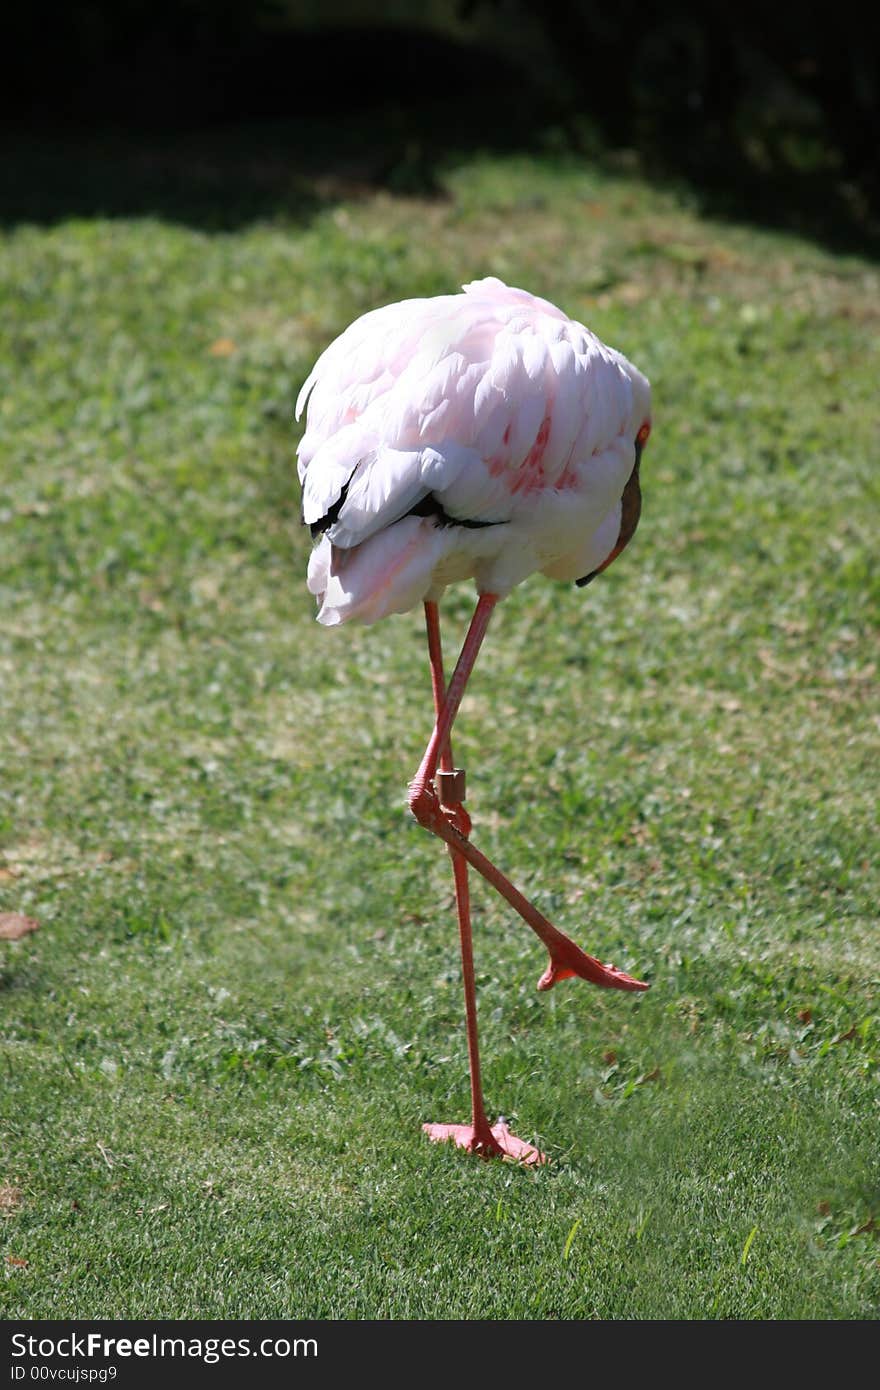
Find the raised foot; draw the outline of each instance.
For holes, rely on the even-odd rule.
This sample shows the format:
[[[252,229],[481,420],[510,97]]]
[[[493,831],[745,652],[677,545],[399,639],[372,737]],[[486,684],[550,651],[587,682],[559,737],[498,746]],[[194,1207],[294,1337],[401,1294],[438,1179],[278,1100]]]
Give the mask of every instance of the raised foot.
[[[648,983],[637,980],[611,964],[604,964],[583,951],[573,942],[566,938],[557,948],[557,954],[551,953],[549,965],[539,980],[536,988],[540,991],[548,990],[561,980],[574,977],[583,978],[601,987],[621,989],[627,991],[646,991],[649,987]]]
[[[473,1124],[438,1124],[426,1123],[421,1127],[433,1142],[454,1141],[457,1146],[485,1158],[499,1157],[506,1158],[531,1166],[546,1164],[548,1159],[541,1151],[512,1134],[504,1120],[500,1121],[479,1136]]]

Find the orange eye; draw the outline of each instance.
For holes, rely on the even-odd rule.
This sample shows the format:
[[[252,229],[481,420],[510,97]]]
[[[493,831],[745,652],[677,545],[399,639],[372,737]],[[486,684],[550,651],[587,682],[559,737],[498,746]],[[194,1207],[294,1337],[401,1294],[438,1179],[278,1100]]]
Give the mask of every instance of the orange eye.
[[[651,432],[651,421],[645,421],[640,428],[636,437],[638,445],[642,446],[646,443]]]

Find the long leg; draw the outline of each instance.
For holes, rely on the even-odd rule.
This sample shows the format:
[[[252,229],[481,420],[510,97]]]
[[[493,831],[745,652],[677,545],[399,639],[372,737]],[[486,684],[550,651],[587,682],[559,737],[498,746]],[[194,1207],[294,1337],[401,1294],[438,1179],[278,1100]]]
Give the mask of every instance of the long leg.
[[[498,601],[498,595],[482,594],[479,599],[441,710],[436,715],[435,726],[417,773],[410,786],[410,805],[413,810],[412,801],[432,782],[442,752],[449,743],[452,726],[490,620],[492,612]],[[439,643],[439,623],[437,639]]]
[[[424,606],[435,715],[435,727],[440,720],[446,700],[446,690],[439,619],[439,609],[436,601],[426,600]],[[440,769],[450,773],[453,769],[453,760],[451,740],[448,736],[439,755]]]
[[[457,847],[448,844],[454,874],[461,949],[471,1087],[472,1121],[475,1138],[490,1149],[493,1143],[484,1105],[481,1082],[468,882],[466,861]],[[446,698],[438,608],[436,602],[426,601],[425,610],[436,724],[440,723]],[[440,771],[450,774],[454,771],[451,740],[448,736],[439,751]]]
[[[538,983],[539,990],[547,990],[563,979],[578,976],[601,986],[626,990],[645,990],[648,986],[609,964],[604,964],[584,952],[571,939],[554,927],[470,841],[468,820],[458,814],[458,808],[444,809],[433,787],[433,781],[438,765],[448,749],[452,727],[498,596],[484,593],[479,600],[442,708],[417,773],[409,788],[409,806],[419,823],[443,839],[497,889],[545,944],[550,956],[550,963]]]
[[[491,1128],[486,1115],[481,1080],[467,861],[457,846],[448,844],[454,874],[461,950],[470,1076],[472,1125],[427,1124],[422,1127],[436,1142],[452,1139],[460,1146],[484,1156],[506,1155],[528,1163],[544,1161],[540,1152],[512,1135],[503,1122]],[[426,601],[425,612],[435,711],[436,727],[440,726],[447,697],[444,675],[437,603]],[[451,740],[448,734],[437,746],[440,770],[450,778],[449,789],[455,788]],[[445,802],[449,814],[454,814],[458,825],[469,829],[469,821],[460,800]]]

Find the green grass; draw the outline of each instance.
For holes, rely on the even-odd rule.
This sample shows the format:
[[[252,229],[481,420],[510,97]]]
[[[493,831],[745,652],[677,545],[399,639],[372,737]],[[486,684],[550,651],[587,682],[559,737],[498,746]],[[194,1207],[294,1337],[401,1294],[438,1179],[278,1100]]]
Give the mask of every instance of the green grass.
[[[0,1300],[6,1317],[869,1318],[880,1290],[878,1142],[877,752],[877,268],[788,237],[700,220],[683,197],[554,158],[450,160],[442,199],[327,189],[308,208],[209,232],[164,217],[70,219],[9,229],[2,247],[0,461],[0,910],[29,912],[42,930],[1,954],[2,1091]],[[478,843],[583,947],[652,980],[640,999],[569,983],[538,996],[543,950],[500,900],[474,885],[478,986],[488,1104],[552,1155],[540,1172],[482,1163],[423,1139],[421,1121],[466,1119],[467,1091],[458,957],[448,860],[404,813],[404,791],[430,732],[430,692],[419,612],[359,630],[322,631],[303,583],[309,541],[299,526],[292,400],[317,351],[358,312],[395,298],[443,291],[490,272],[551,297],[637,361],[655,386],[655,430],[643,464],[643,523],[626,556],[586,592],[533,579],[500,608],[457,728]],[[450,654],[473,598],[464,585],[443,604]]]

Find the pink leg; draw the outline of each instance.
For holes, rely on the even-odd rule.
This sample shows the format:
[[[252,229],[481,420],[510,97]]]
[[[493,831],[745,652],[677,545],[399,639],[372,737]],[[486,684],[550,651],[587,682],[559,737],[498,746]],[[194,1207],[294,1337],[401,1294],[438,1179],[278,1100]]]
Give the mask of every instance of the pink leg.
[[[439,608],[435,601],[426,600],[424,604],[435,716],[435,725],[440,719],[446,699],[446,690],[439,620]],[[440,755],[440,766],[442,771],[451,772],[453,767],[451,740],[448,736]]]
[[[457,847],[450,843],[448,847],[454,871],[461,949],[470,1073],[472,1120],[470,1125],[426,1124],[422,1127],[433,1141],[453,1140],[459,1146],[484,1157],[509,1156],[528,1164],[543,1163],[546,1159],[537,1149],[512,1135],[504,1122],[490,1126],[486,1115],[481,1082],[467,861]],[[437,604],[429,601],[425,603],[426,620],[436,720],[440,724],[446,698]],[[448,732],[442,743],[438,743],[440,770],[450,779],[445,785],[454,797],[457,784],[452,780],[453,768],[451,741]],[[459,799],[443,802],[449,813],[455,815],[457,824],[469,827],[469,819]]]
[[[484,593],[479,600],[442,708],[418,771],[409,788],[409,806],[418,821],[445,841],[494,886],[547,946],[550,958],[548,966],[538,983],[539,990],[551,989],[559,980],[577,976],[603,987],[634,991],[646,990],[649,986],[609,964],[604,964],[584,952],[568,937],[553,926],[469,840],[470,822],[463,807],[456,804],[445,810],[432,784],[438,765],[448,747],[452,726],[498,596]],[[434,678],[435,691],[442,686],[442,675]]]

